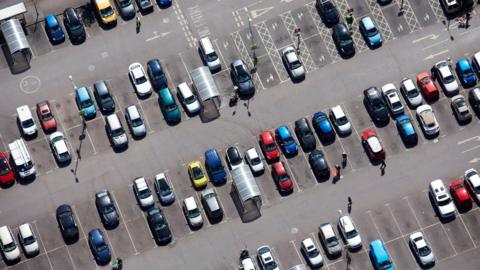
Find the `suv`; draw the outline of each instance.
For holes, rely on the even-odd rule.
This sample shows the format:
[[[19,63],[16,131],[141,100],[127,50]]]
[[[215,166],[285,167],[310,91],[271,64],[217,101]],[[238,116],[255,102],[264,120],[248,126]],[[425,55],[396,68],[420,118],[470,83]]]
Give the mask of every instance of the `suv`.
[[[452,95],[457,94],[459,90],[459,86],[448,63],[447,61],[443,60],[444,61],[437,62],[432,69],[432,75],[440,84],[443,88],[447,95]]]
[[[56,218],[63,237],[66,242],[73,242],[77,240],[79,236],[79,232],[77,224],[75,220],[75,215],[70,205],[64,204],[59,206],[56,210]]]
[[[373,86],[363,91],[364,97],[364,103],[372,119],[376,122],[385,123],[389,122],[389,113],[386,105],[381,95],[380,91],[375,87]]]
[[[455,213],[456,211],[455,206],[443,183],[442,179],[438,179],[431,182],[429,186],[429,192],[434,204],[437,208],[439,216],[444,219],[449,218],[455,218]]]
[[[201,197],[201,201],[207,215],[210,221],[214,221],[216,222],[220,221],[223,217],[223,211],[220,204],[216,193],[214,189],[210,188],[203,191],[202,190]]]
[[[107,228],[112,228],[116,227],[119,223],[119,216],[117,211],[112,197],[110,193],[106,188],[96,193],[95,198],[95,203],[103,225]]]
[[[255,88],[253,83],[252,78],[244,61],[240,59],[237,59],[231,63],[231,75],[234,83],[238,88],[238,93],[241,95],[251,95],[255,92]]]
[[[351,218],[349,215],[344,215],[338,218],[338,228],[340,233],[347,244],[347,248],[354,250],[360,249],[362,246],[361,238],[358,231]]]
[[[330,223],[324,223],[319,225],[319,238],[324,248],[327,255],[327,256],[332,257],[337,257],[341,255],[342,251],[342,249],[337,236],[336,235],[332,226]]]
[[[164,173],[160,173],[155,176],[154,185],[155,190],[158,196],[159,200],[162,205],[167,205],[173,203],[175,199],[175,195],[173,190],[165,174]]]
[[[103,80],[99,80],[94,83],[94,95],[98,105],[102,113],[109,113],[115,111],[115,103],[113,98],[111,95],[107,85],[105,81]]]
[[[144,177],[137,177],[133,182],[133,189],[136,197],[139,204],[142,209],[147,209],[153,206],[154,204],[154,199],[152,194],[150,190]]]
[[[337,24],[339,21],[339,15],[337,9],[331,0],[316,0],[316,7],[319,14],[324,23],[329,26]]]
[[[265,245],[260,247],[257,250],[257,260],[259,263],[262,269],[275,270],[279,270],[278,264],[272,254],[271,249],[269,246]]]

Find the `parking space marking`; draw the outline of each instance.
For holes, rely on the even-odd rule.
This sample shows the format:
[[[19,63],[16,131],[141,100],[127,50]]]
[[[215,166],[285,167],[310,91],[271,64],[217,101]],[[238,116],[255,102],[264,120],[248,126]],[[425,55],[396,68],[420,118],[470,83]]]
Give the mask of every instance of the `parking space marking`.
[[[182,56],[182,53],[180,53],[178,54],[182,64],[185,69],[187,74],[190,74],[190,72]],[[193,81],[192,83],[192,80],[190,76],[186,76],[188,77],[188,84],[191,85],[192,85]]]
[[[36,232],[38,236],[39,241],[41,245],[42,246],[46,256],[49,264],[52,270],[54,269],[47,251],[44,244],[39,230],[36,224],[36,221],[34,221],[32,222],[35,228]]]
[[[446,235],[450,245],[455,253],[454,255],[457,255],[458,254],[455,248],[451,239],[450,238],[450,237],[447,232],[443,224],[440,224],[445,234]]]
[[[303,37],[298,32],[298,37],[296,36],[295,31],[298,27],[295,22],[291,14],[291,11],[288,11],[280,14],[280,18],[281,18],[287,30],[290,34],[291,41],[295,44],[297,44],[298,48],[296,48],[299,52],[299,56],[303,63],[307,72],[309,72],[317,69],[317,67],[312,59],[312,58],[304,41]]]
[[[231,33],[231,36],[234,42],[235,46],[237,50],[240,54],[241,59],[250,67],[254,67],[253,61],[251,57],[241,36],[238,31]],[[253,77],[254,86],[261,85],[263,90],[265,88],[257,72],[256,71]],[[218,49],[219,47],[215,39],[214,43],[217,45]]]
[[[359,28],[358,24],[359,18],[358,17],[353,20],[351,27],[352,38],[354,39],[355,48],[356,47],[360,53],[366,51],[368,48],[359,30]],[[337,5],[341,14],[340,18],[343,20],[348,12],[346,11],[351,8],[350,7],[346,0],[336,0]]]
[[[364,0],[367,2],[368,6],[372,13],[373,17],[382,33],[383,38],[387,41],[394,39],[394,35],[390,28],[390,27],[381,9],[377,3],[376,0]],[[436,1],[434,0],[429,0],[432,1]]]
[[[417,224],[420,229],[423,230],[420,222],[416,215],[415,211],[414,210],[411,205],[410,200],[409,202],[408,196],[406,196],[402,198],[405,199],[409,208],[412,213]]]
[[[89,139],[90,142],[94,151],[94,155],[98,153],[97,152],[93,143],[93,141],[88,131],[88,129],[85,129],[85,133]]]
[[[315,235],[315,232],[310,232],[309,234],[311,237],[313,241],[321,255],[324,263],[324,267],[326,267],[326,269],[330,269],[329,265],[331,265],[326,262],[327,255],[323,252],[325,252],[321,245],[317,239]]]
[[[114,191],[112,189],[111,193],[116,206],[118,210],[122,220],[123,220],[124,224],[125,227],[129,238],[132,244],[133,248],[135,252],[134,256],[135,255],[138,255],[139,253],[134,243],[130,232],[126,223],[126,221],[120,207],[119,206],[116,199]]]
[[[83,235],[84,239],[89,239],[86,236],[86,235],[81,222],[78,213],[77,215],[77,211],[75,205],[72,205],[72,207],[74,211],[75,216],[78,221],[79,225]],[[80,238],[79,240],[81,240]]]
[[[413,10],[409,0],[395,0],[396,3],[400,10],[402,10],[402,15],[405,19],[409,27],[411,32],[421,29],[421,26]]]
[[[437,18],[437,21],[444,20],[445,18],[442,8],[440,5],[440,1],[436,0],[428,0],[429,3],[434,13]]]
[[[69,252],[69,247],[65,245],[66,247],[67,253],[69,257],[71,262],[74,269],[76,270],[76,266],[71,255],[70,250]]]
[[[462,216],[460,215],[458,215],[458,216],[462,223],[465,228],[466,231],[468,235],[474,246],[474,248],[478,248],[477,247],[474,240],[473,239],[464,221],[463,220]]]
[[[366,211],[370,218],[378,234],[382,241],[383,242],[386,244],[386,243],[383,238],[381,233],[374,219],[370,210],[368,210]],[[392,241],[396,239],[396,238],[393,239],[389,241]]]
[[[300,253],[300,248],[298,248],[295,244],[295,240],[290,240],[289,242],[292,246],[300,260],[303,264],[307,265],[307,263],[304,258]]]

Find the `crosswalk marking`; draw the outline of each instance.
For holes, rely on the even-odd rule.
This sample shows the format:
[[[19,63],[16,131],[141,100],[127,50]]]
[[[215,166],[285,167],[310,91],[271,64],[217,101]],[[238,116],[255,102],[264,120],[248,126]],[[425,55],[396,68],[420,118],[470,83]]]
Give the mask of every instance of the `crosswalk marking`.
[[[285,69],[277,49],[270,34],[265,22],[261,22],[255,25],[255,26],[264,45],[270,58],[275,69],[278,74],[280,79],[282,82],[288,80],[289,77]]]
[[[240,52],[241,59],[250,67],[254,67],[253,62],[247,49],[246,48],[245,44],[242,39],[241,36],[238,31],[235,32],[231,34],[231,35],[238,52]],[[258,73],[256,73],[252,76],[253,78],[253,82],[258,91],[260,89],[259,87],[260,85],[261,89],[265,89],[265,88],[259,77]]]
[[[445,18],[443,11],[440,5],[440,0],[428,0],[429,3],[432,9],[432,10],[437,18],[437,21],[444,20]]]
[[[411,32],[421,29],[421,27],[418,20],[417,20],[416,16],[413,11],[412,7],[409,1],[409,0],[396,0],[396,2],[399,8],[402,8],[403,14],[402,16],[404,17],[409,27]],[[402,5],[403,2],[403,6]]]

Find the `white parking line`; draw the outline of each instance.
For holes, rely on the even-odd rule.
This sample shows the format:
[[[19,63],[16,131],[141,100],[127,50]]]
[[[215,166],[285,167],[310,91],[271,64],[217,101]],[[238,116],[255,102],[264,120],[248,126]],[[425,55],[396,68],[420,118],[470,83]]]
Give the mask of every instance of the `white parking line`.
[[[47,251],[44,244],[39,230],[37,224],[36,226],[36,221],[34,221],[32,222],[35,227],[36,232],[38,236],[39,241],[41,245],[42,246],[44,251],[47,258],[47,260],[52,270],[54,269],[50,259],[48,255]]]
[[[287,159],[286,158],[282,153],[281,155],[281,159],[286,166],[288,171],[289,176],[291,177],[293,182],[295,186],[299,193],[303,191],[298,184],[297,179],[296,179],[290,166]],[[283,157],[283,161],[282,159]]]
[[[274,248],[275,247],[271,247],[271,252],[273,256],[274,257],[276,262],[277,262],[279,269],[284,269],[281,264],[280,260],[279,259],[280,257],[276,254],[275,254],[276,252]]]
[[[307,263],[304,258],[300,253],[300,248],[295,245],[295,240],[290,240],[289,242],[293,247],[293,248],[295,251],[300,260],[303,264],[307,265]]]
[[[462,215],[458,215],[458,217],[459,217],[461,221],[464,226],[467,233],[474,246],[475,249],[477,247],[467,227],[463,220],[464,219],[460,216]]]
[[[93,143],[93,141],[88,131],[88,129],[85,129],[85,132],[90,141],[91,144],[94,151],[94,155],[98,153],[97,152]]]
[[[121,209],[118,204],[116,199],[114,191],[111,191],[112,196],[114,200],[116,207],[118,210],[127,232],[129,238],[131,242],[134,249],[135,254],[133,255],[137,255],[139,254],[138,250],[137,250],[132,238],[131,234],[128,228],[127,223],[121,210]]]
[[[78,221],[80,229],[81,229],[84,239],[89,239],[86,236],[85,232],[82,225],[78,214],[77,215],[77,211],[75,205],[72,205],[72,210],[73,210],[77,221]],[[80,238],[79,240],[81,240]]]
[[[224,214],[224,219],[225,217],[224,221],[227,220],[231,219],[227,216],[226,210],[220,198],[217,195],[217,198],[219,202],[220,206],[223,210]],[[213,188],[216,194],[218,194],[217,190],[214,186]]]
[[[181,53],[178,54],[185,69],[188,75],[189,73],[190,75],[190,72],[185,63],[185,61],[184,61]],[[188,76],[188,81],[189,83],[187,84],[192,85],[192,81],[190,76]]]
[[[69,248],[70,247],[66,246],[66,249],[69,257],[74,269],[76,270],[76,266],[71,255],[70,250],[69,252]]]
[[[142,101],[141,103],[137,96],[136,95],[137,102],[142,112],[141,113],[144,119],[147,126],[147,129],[151,130],[149,132],[149,133],[153,133],[154,131],[151,126],[147,117],[145,113],[145,111],[142,105]]]
[[[314,232],[312,232],[308,234],[310,235],[318,250],[321,254],[322,256],[324,267],[326,267],[326,269],[330,269],[329,265],[331,265],[326,262],[327,255],[323,252],[325,252],[321,245],[317,240],[316,235],[315,237],[316,233]]]
[[[367,210],[366,212],[369,216],[375,228],[375,229],[379,235],[380,239],[381,237],[382,242],[384,242],[385,244],[385,242],[376,223],[374,220],[370,210]]]
[[[408,196],[403,197],[407,202],[407,204],[410,209],[419,228],[423,228],[422,227],[417,216],[416,215],[416,214],[412,207],[408,198]]]

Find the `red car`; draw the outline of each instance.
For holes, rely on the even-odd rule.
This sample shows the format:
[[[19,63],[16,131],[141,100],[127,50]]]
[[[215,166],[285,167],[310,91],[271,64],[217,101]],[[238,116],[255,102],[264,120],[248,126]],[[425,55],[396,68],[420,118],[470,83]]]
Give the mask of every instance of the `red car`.
[[[281,194],[282,193],[289,193],[293,191],[293,182],[290,177],[281,161],[280,161],[273,164],[272,165],[272,174],[275,182]]]
[[[261,133],[259,136],[260,143],[262,151],[268,163],[269,162],[277,160],[279,159],[280,153],[278,146],[276,144],[273,131],[270,131],[272,130]]]
[[[9,163],[8,158],[8,157],[5,153],[0,151],[0,184],[3,185],[9,185],[13,183],[15,179],[14,174],[12,168]]]
[[[57,126],[56,120],[54,117],[50,108],[49,102],[46,100],[41,102],[37,103],[37,114],[42,126],[45,131],[52,131],[56,130],[56,124]]]
[[[385,152],[384,148],[377,135],[375,131],[371,130],[367,130],[365,131],[364,131],[361,137],[362,144],[364,147],[370,159],[374,161],[379,161],[383,159],[385,159]]]
[[[439,98],[439,91],[432,79],[430,75],[426,72],[424,72],[417,75],[417,84],[421,90],[426,100],[432,101],[435,100]]]
[[[471,209],[472,207],[472,199],[470,195],[464,185],[463,181],[459,180],[456,180],[450,183],[450,192],[457,207],[457,208],[462,209]]]

